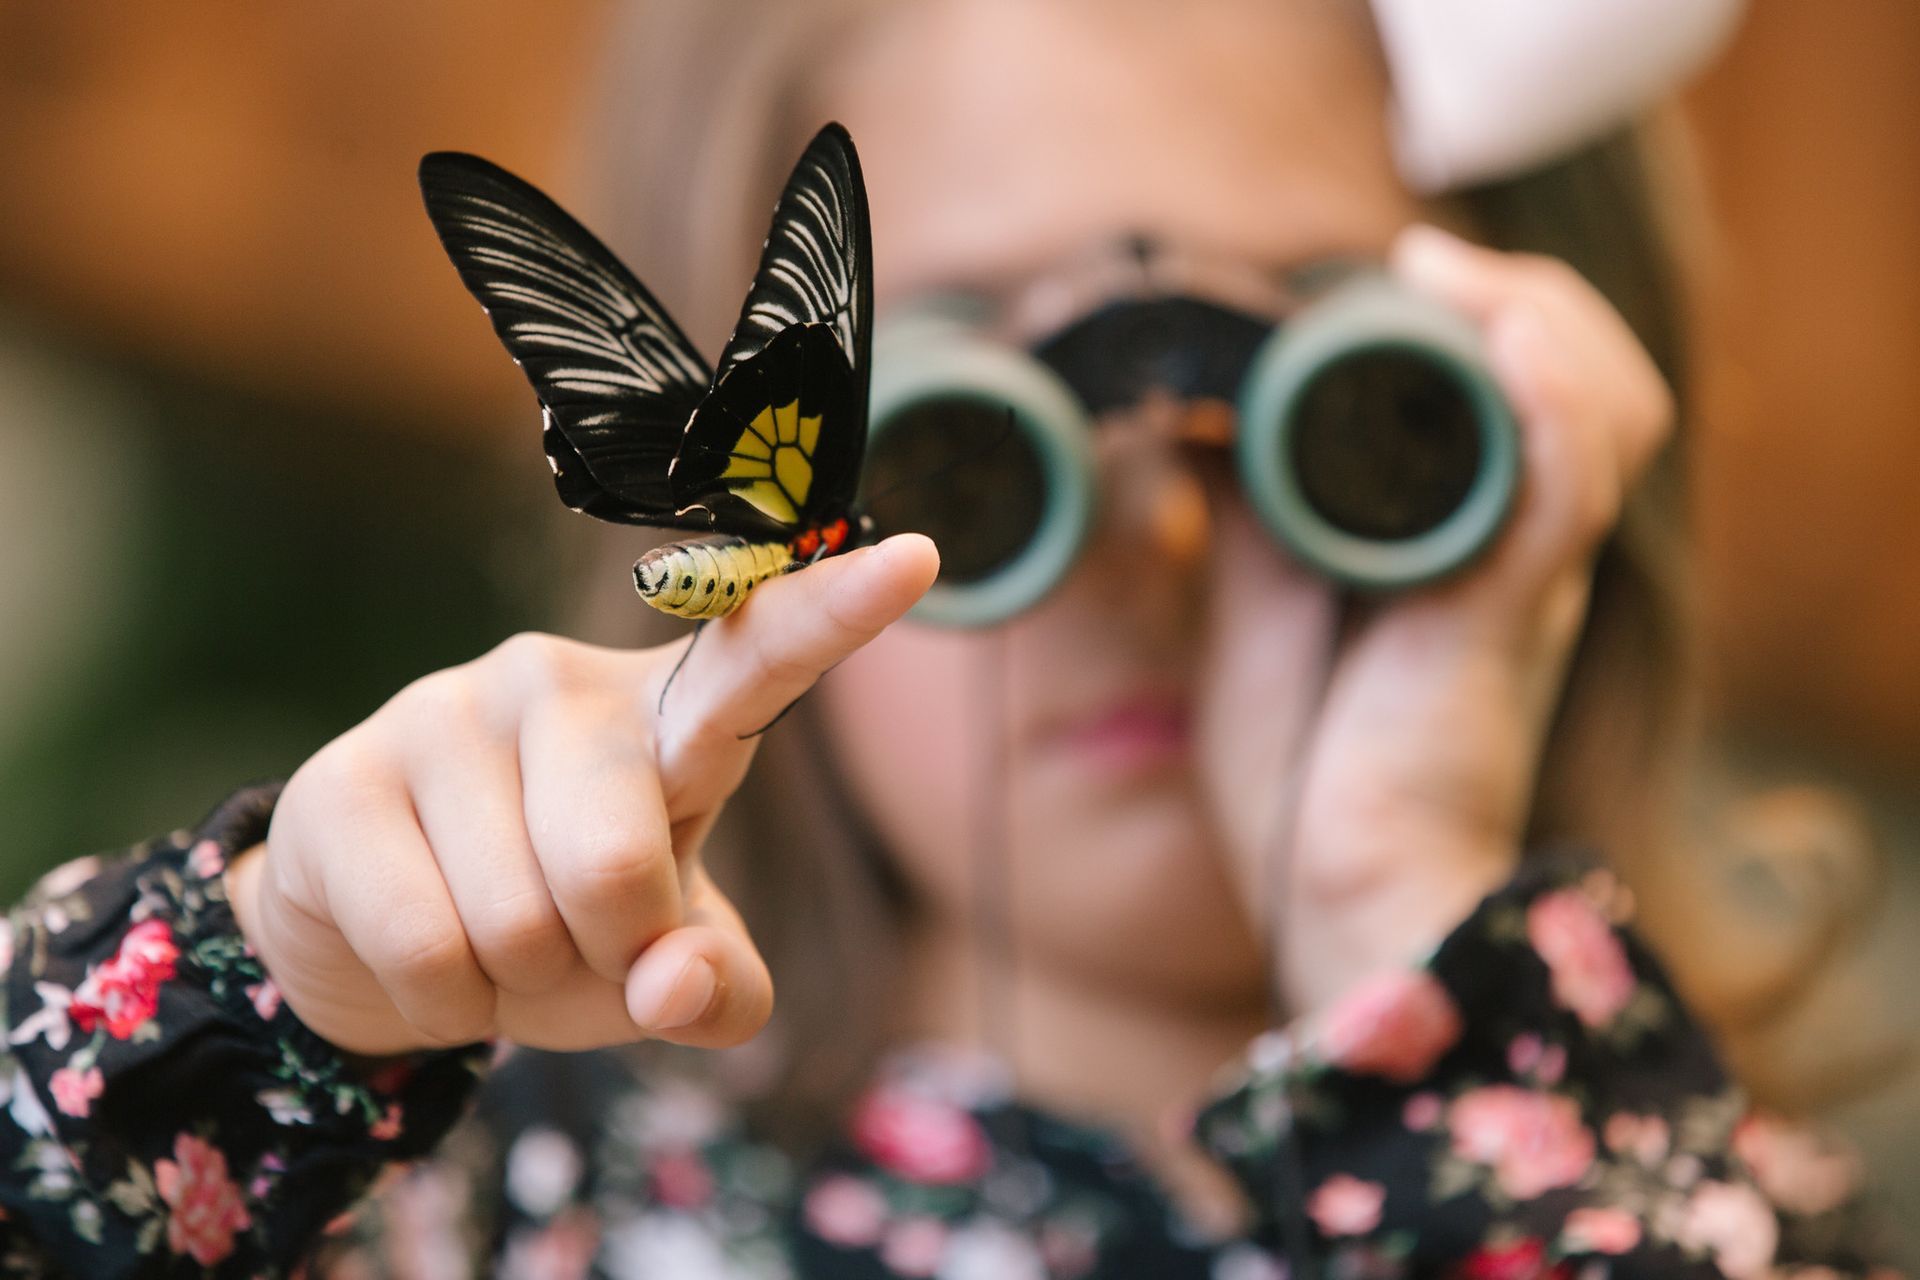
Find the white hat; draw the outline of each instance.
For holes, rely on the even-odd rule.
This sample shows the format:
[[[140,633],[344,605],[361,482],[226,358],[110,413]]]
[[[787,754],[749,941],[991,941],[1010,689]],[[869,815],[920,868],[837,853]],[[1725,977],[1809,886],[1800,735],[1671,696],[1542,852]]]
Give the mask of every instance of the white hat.
[[[1595,140],[1678,86],[1715,54],[1738,23],[1744,0],[1371,0],[1392,77],[1395,145],[1401,174],[1417,191],[1436,192],[1516,174]]]

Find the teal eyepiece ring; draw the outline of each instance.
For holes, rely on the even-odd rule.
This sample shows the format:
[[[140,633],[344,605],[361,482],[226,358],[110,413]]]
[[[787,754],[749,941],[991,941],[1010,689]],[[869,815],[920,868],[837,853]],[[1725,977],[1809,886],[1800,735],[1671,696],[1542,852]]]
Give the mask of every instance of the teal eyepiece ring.
[[[1270,530],[1300,559],[1334,579],[1364,589],[1386,591],[1430,582],[1466,564],[1497,535],[1512,507],[1520,472],[1519,434],[1513,415],[1490,372],[1478,334],[1467,319],[1377,273],[1368,273],[1339,285],[1281,326],[1258,351],[1240,397],[1235,450],[1247,499]],[[1419,507],[1395,506],[1395,494],[1418,494]]]
[[[923,531],[933,535],[943,554],[942,576],[909,615],[940,626],[981,627],[1004,621],[1034,605],[1065,576],[1079,554],[1093,521],[1096,496],[1090,425],[1078,399],[1057,375],[1025,354],[971,335],[965,326],[933,315],[900,322],[876,335],[869,416],[868,501],[883,501],[890,486],[932,495],[948,504],[944,512],[918,511],[918,518],[889,522],[884,510],[872,511],[884,532]],[[967,466],[976,457],[992,489],[969,490]],[[1026,479],[1017,493],[1005,476]]]

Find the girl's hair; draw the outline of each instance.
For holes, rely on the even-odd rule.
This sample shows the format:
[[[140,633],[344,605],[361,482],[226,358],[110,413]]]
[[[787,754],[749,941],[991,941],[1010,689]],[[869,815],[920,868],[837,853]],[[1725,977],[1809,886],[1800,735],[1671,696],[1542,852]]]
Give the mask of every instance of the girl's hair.
[[[851,27],[879,7],[875,0],[648,0],[629,6],[609,64],[610,80],[596,141],[603,204],[595,220],[703,346],[717,349],[731,326],[784,172],[812,129],[813,71]],[[757,768],[732,804],[720,846],[735,862],[721,871],[776,973],[781,1001],[770,1036],[779,1058],[769,1114],[775,1135],[804,1141],[865,1078],[887,1034],[888,979],[912,902],[836,775],[805,704],[765,742]],[[1540,768],[1528,847],[1571,843],[1604,850],[1645,901],[1677,892],[1676,796],[1694,716],[1688,623],[1683,610],[1680,445],[1673,446],[1634,495],[1596,564],[1590,610]],[[1561,257],[1595,284],[1624,315],[1686,403],[1683,303],[1646,130],[1632,128],[1533,173],[1456,195],[1449,205],[1487,245]],[[1685,974],[1685,936],[1660,937]]]

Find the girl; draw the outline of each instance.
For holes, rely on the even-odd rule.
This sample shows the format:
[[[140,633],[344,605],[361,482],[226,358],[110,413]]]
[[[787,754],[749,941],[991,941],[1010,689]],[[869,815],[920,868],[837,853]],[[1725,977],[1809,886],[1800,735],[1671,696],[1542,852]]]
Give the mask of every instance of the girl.
[[[529,635],[411,686],[274,790],[241,793],[197,832],[54,874],[18,913],[8,1001],[7,1263],[18,1274],[278,1274],[309,1258],[311,1274],[1157,1276],[1388,1274],[1538,1275],[1590,1262],[1759,1277],[1778,1261],[1864,1269],[1839,1158],[1750,1118],[1648,953],[1622,932],[1629,880],[1656,903],[1677,900],[1667,816],[1682,697],[1666,564],[1672,307],[1632,141],[1598,146],[1529,181],[1456,200],[1419,200],[1395,168],[1380,48],[1362,10],[1324,0],[1214,0],[1182,7],[1073,0],[781,6],[702,2],[637,8],[619,74],[635,95],[639,204],[614,223],[650,238],[631,259],[706,340],[729,318],[778,173],[821,119],[848,123],[869,174],[881,313],[963,293],[1008,345],[1036,344],[1101,305],[1116,257],[1147,286],[1223,304],[1327,259],[1372,258],[1477,324],[1524,438],[1520,502],[1500,540],[1464,575],[1359,606],[1273,546],[1220,458],[1220,404],[1152,390],[1102,415],[1096,440],[1102,515],[1071,574],[1036,608],[982,633],[897,625],[940,569],[929,541],[906,535],[772,582],[706,636],[662,703],[682,643],[634,650]],[[346,1229],[327,1226],[382,1170],[433,1154]],[[743,789],[759,729],[830,670]],[[1526,854],[1572,837],[1605,850],[1607,865]],[[641,1039],[744,1054],[626,1052]],[[519,1047],[490,1073],[487,1040]]]

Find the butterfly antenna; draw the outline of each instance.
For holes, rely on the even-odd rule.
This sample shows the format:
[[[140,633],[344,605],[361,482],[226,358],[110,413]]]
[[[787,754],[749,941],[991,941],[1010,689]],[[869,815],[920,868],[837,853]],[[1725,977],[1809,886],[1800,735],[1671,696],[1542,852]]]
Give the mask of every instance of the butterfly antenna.
[[[982,449],[970,453],[963,451],[957,452],[940,464],[921,474],[904,478],[879,493],[866,498],[863,505],[869,509],[875,503],[904,489],[936,480],[950,472],[963,462],[990,455],[1003,446],[1013,433],[1016,425],[1014,410],[1009,405],[1004,425]]]
[[[738,735],[739,740],[746,741],[763,735],[778,724],[799,704],[802,699],[798,697],[791,701],[772,719],[760,728],[749,733]]]
[[[687,645],[671,670],[661,690],[656,709],[657,714],[663,713],[667,695],[677,677],[689,658],[706,624],[706,620],[701,620],[696,622]]]

